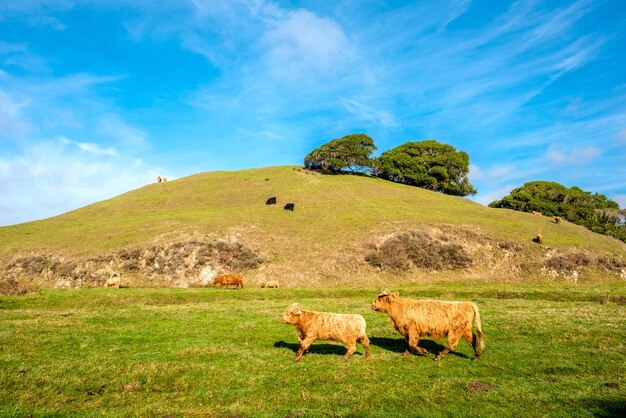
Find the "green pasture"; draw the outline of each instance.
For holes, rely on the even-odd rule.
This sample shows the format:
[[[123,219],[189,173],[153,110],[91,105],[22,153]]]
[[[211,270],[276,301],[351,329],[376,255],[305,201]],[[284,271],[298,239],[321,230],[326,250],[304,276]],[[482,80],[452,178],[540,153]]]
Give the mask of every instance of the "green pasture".
[[[48,290],[23,296],[0,298],[0,416],[139,416],[143,417],[186,416],[516,416],[625,416],[626,410],[626,288],[623,283],[578,285],[517,285],[441,283],[421,286],[411,285],[395,288],[403,297],[472,300],[480,306],[487,347],[480,361],[471,361],[472,349],[463,342],[441,362],[433,362],[434,355],[403,357],[404,343],[386,316],[368,308],[378,291],[374,288],[292,289],[118,289]],[[295,328],[280,322],[283,309],[296,300],[310,310],[363,314],[372,344],[372,358],[364,359],[362,346],[347,362],[338,361],[346,350],[336,343],[316,342],[298,364],[291,361],[298,346]],[[421,345],[434,353],[442,349],[444,341],[423,340]]]

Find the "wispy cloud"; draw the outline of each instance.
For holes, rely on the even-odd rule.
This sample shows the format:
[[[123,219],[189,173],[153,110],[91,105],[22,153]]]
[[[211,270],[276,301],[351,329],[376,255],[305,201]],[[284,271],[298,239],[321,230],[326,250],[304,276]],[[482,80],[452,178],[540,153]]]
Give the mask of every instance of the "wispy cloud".
[[[64,144],[70,144],[75,146],[82,151],[90,154],[106,156],[117,156],[118,154],[117,150],[111,147],[107,148],[104,148],[95,143],[81,142],[73,141],[65,137],[60,137],[60,141]]]
[[[601,154],[601,150],[595,147],[586,147],[582,148],[578,147],[569,147],[561,143],[554,143],[549,146],[546,152],[546,157],[550,162],[560,164],[572,164],[576,165],[581,164],[588,163],[593,160]]]
[[[345,64],[350,58],[350,49],[348,39],[340,26],[331,19],[320,17],[310,11],[299,9],[289,13],[285,19],[276,23],[276,26],[269,31],[263,36],[262,43],[267,49],[266,63],[271,73],[283,78],[301,80],[311,76],[335,70]]]
[[[341,102],[344,108],[350,113],[360,119],[374,122],[388,128],[393,128],[397,126],[396,120],[391,113],[383,110],[378,110],[372,107],[360,103],[356,101],[343,98],[341,98]]]

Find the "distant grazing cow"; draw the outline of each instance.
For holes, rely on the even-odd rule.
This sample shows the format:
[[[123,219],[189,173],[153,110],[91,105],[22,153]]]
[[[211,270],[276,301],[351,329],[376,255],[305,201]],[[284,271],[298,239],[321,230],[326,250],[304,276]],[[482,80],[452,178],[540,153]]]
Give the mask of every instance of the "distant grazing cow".
[[[284,210],[288,210],[293,211],[295,206],[293,203],[288,203],[284,206]]]
[[[531,212],[533,216],[542,216],[542,213],[537,211],[533,211]]]
[[[409,355],[411,349],[422,355],[428,355],[428,350],[418,346],[420,337],[427,335],[434,339],[448,336],[448,344],[443,351],[435,357],[436,361],[443,359],[448,352],[454,350],[461,338],[467,341],[474,350],[476,359],[480,358],[480,353],[484,348],[484,338],[481,328],[481,321],[477,305],[471,302],[451,302],[432,300],[421,300],[403,299],[399,297],[398,292],[392,292],[385,290],[371,303],[371,308],[375,311],[388,313],[395,329],[405,337],[407,344],[407,348],[404,355]],[[477,334],[472,333],[472,323],[474,324]]]
[[[232,285],[238,288],[244,288],[244,281],[243,276],[236,274],[230,274],[226,275],[219,276],[214,279],[212,283],[214,285],[220,285],[220,287],[227,287]]]
[[[366,323],[363,316],[355,314],[340,314],[309,311],[301,309],[299,304],[293,303],[285,311],[283,317],[283,323],[295,325],[299,333],[299,348],[293,361],[299,361],[302,356],[308,349],[313,342],[317,340],[327,340],[341,342],[346,346],[347,350],[346,354],[341,359],[342,361],[347,360],[356,350],[356,341],[364,346],[365,350],[365,358],[370,357],[369,340],[366,334]]]
[[[261,287],[262,288],[279,288],[279,282],[275,280],[269,280],[271,281],[266,281],[262,282]]]
[[[159,184],[162,180],[161,176],[157,176],[157,182],[159,182]]]
[[[112,273],[110,277],[106,280],[103,286],[103,288],[120,288],[121,282],[121,281],[120,277],[118,273]]]
[[[554,216],[554,220],[556,224],[560,224],[562,222],[562,218],[559,216]]]
[[[163,177],[163,182],[167,182],[168,180],[168,178],[167,177]]]
[[[537,234],[533,239],[532,241],[539,244],[543,244],[543,235],[541,234]]]
[[[276,197],[269,197],[271,198],[267,199],[266,204],[267,205],[272,205],[277,203]]]

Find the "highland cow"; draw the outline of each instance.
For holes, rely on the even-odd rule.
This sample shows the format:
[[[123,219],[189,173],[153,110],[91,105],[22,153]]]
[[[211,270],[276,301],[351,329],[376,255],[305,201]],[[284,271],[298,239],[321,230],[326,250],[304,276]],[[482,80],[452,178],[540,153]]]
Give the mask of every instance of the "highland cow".
[[[443,359],[447,353],[455,349],[460,339],[464,339],[472,346],[476,359],[480,358],[480,353],[485,347],[480,317],[477,305],[471,302],[451,302],[432,300],[421,300],[403,299],[399,297],[398,292],[392,292],[385,290],[371,303],[371,308],[375,311],[388,313],[396,330],[405,337],[407,348],[404,355],[410,355],[411,349],[422,355],[429,354],[427,350],[418,345],[421,336],[429,336],[434,339],[448,336],[448,345],[433,359],[437,361]],[[476,329],[476,335],[472,330],[472,323]]]
[[[295,205],[294,203],[288,203],[284,206],[284,210],[287,210],[294,211]]]
[[[346,354],[341,358],[341,362],[347,360],[356,350],[356,343],[359,342],[365,349],[365,358],[370,357],[369,339],[366,334],[366,324],[365,320],[361,315],[353,314],[340,314],[309,311],[301,309],[299,304],[293,303],[285,311],[283,317],[283,323],[295,325],[299,333],[299,348],[294,358],[295,362],[299,361],[302,356],[309,348],[312,343],[317,340],[327,340],[341,342],[346,346],[347,350]]]
[[[269,281],[265,281],[261,283],[261,288],[279,288],[279,282],[275,280],[271,280]]]
[[[531,211],[532,215],[535,216],[542,216],[542,213],[537,211]]]
[[[554,221],[556,224],[560,224],[562,222],[562,218],[559,216],[554,216]]]
[[[167,177],[163,177],[163,182],[167,182],[168,180],[168,178]]]
[[[212,283],[214,285],[220,285],[220,287],[228,286],[233,285],[237,288],[244,289],[244,281],[243,276],[236,274],[230,274],[226,275],[219,276],[214,279]]]
[[[116,273],[113,273],[105,282],[103,285],[103,288],[120,288],[121,282],[120,276]]]
[[[162,180],[161,176],[157,176],[157,182],[159,182],[159,184]]]
[[[277,201],[276,197],[271,197],[266,200],[266,205],[272,205],[277,203]]]
[[[543,236],[542,234],[537,234],[533,239],[532,241],[539,244],[543,244],[544,241]]]

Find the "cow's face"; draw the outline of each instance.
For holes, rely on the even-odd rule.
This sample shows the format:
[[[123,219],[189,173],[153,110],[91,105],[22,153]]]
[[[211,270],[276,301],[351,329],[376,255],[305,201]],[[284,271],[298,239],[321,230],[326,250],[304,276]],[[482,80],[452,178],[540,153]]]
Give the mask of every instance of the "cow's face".
[[[302,311],[298,303],[294,303],[289,306],[286,310],[283,315],[283,323],[288,324],[295,324],[299,323],[301,315],[302,315]]]
[[[392,303],[398,296],[398,292],[393,292],[393,293],[388,290],[383,290],[371,304],[371,308],[375,311],[382,312],[389,312]]]

